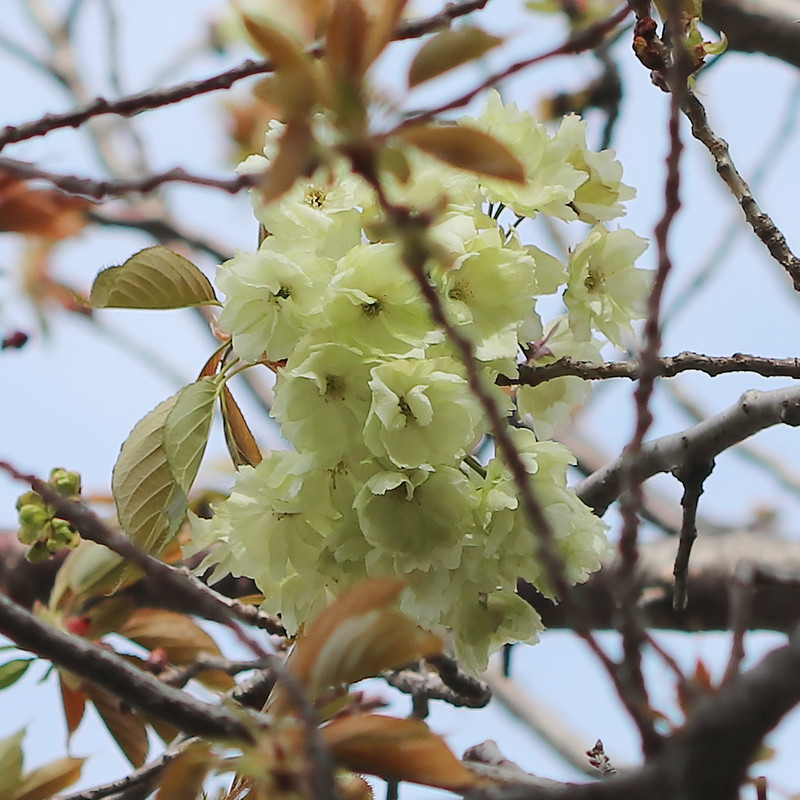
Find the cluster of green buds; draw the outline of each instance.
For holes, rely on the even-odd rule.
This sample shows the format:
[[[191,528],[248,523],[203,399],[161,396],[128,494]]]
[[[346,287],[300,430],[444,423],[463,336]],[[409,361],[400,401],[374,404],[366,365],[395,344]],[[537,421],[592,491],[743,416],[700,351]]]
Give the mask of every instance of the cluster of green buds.
[[[29,491],[18,498],[16,505],[19,521],[18,540],[29,547],[26,556],[29,561],[36,563],[43,561],[63,549],[77,547],[81,540],[80,535],[66,520],[56,517],[53,507],[49,506],[41,495],[34,491]],[[70,499],[79,499],[81,491],[81,479],[79,473],[69,471],[63,468],[54,468],[47,483],[59,494]]]

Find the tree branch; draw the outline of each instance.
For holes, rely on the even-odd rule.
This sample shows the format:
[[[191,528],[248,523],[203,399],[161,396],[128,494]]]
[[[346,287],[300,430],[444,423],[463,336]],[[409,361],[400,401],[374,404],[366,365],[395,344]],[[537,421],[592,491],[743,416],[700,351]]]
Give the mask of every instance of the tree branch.
[[[731,356],[711,356],[687,351],[683,351],[675,356],[659,358],[653,363],[659,377],[673,377],[685,371],[698,371],[713,377],[723,374],[742,372],[753,373],[766,377],[785,377],[800,378],[800,358],[772,358],[736,353]],[[640,362],[631,360],[603,363],[592,362],[563,357],[549,364],[535,365],[520,365],[518,378],[499,377],[497,383],[504,386],[515,385],[535,386],[558,377],[575,376],[588,380],[602,380],[614,378],[639,379],[641,372]]]
[[[112,694],[143,714],[170,724],[191,735],[250,741],[252,736],[242,717],[218,706],[202,702],[181,691],[163,683],[153,676],[132,666],[115,654],[84,639],[63,632],[45,623],[29,612],[15,605],[9,598],[0,593],[0,632],[22,648],[38,655],[78,675]]]
[[[764,738],[800,700],[800,683],[796,680],[800,665],[800,634],[794,632],[788,645],[770,653],[755,667],[724,687],[697,700],[685,725],[668,738],[661,753],[638,770],[618,774],[594,783],[556,785],[542,781],[474,790],[466,796],[472,800],[640,800],[644,797],[654,800],[736,800],[748,769]]]
[[[720,453],[763,429],[779,423],[795,426],[800,425],[800,386],[768,391],[750,390],[742,395],[736,405],[686,430],[645,443],[640,453],[633,461],[624,455],[584,480],[577,489],[578,496],[601,516],[611,503],[618,498],[623,490],[623,477],[626,471],[632,469],[638,481],[644,481],[656,474],[686,467],[691,460],[708,461]]]
[[[673,604],[673,568],[679,544],[674,536],[641,545],[636,578],[641,588],[641,598],[636,607],[645,626],[657,629],[693,631],[729,630],[732,620],[750,630],[768,630],[787,632],[800,624],[800,543],[767,533],[742,530],[719,535],[700,535],[694,545],[687,578],[688,601],[685,609],[676,609]],[[614,572],[609,561],[584,583],[571,589],[571,600],[585,609],[588,624],[594,629],[615,629],[617,608],[614,601]],[[517,592],[539,612],[546,629],[569,627],[569,620],[559,605],[541,595],[527,583],[519,582]],[[749,576],[746,615],[741,608],[741,573],[745,565]]]

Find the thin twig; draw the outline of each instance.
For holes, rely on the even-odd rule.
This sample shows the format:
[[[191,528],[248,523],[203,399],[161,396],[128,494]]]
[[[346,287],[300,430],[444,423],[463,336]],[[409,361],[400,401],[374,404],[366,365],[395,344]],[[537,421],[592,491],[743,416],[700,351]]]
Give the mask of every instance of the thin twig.
[[[479,94],[517,73],[532,66],[556,57],[573,55],[593,49],[601,45],[606,35],[628,16],[630,10],[626,5],[611,16],[572,34],[564,43],[544,53],[518,61],[503,69],[490,75],[483,81],[466,92],[447,102],[433,109],[413,110],[407,113],[403,121],[396,130],[425,123],[437,118],[446,113],[463,107]]]
[[[637,578],[639,513],[644,501],[642,482],[634,467],[653,420],[650,404],[656,384],[662,339],[660,318],[662,301],[667,279],[673,269],[668,244],[669,233],[680,208],[680,162],[683,146],[680,135],[680,105],[690,70],[688,52],[679,39],[673,49],[669,72],[671,87],[669,125],[669,149],[666,161],[665,200],[664,211],[654,230],[658,256],[657,267],[647,302],[647,315],[643,329],[644,345],[639,355],[640,373],[634,395],[636,414],[635,429],[622,455],[626,462],[622,472],[623,493],[620,508],[622,527],[619,540],[618,595],[623,656],[620,667],[624,692],[620,695],[640,733],[645,755],[659,751],[663,741],[654,724],[641,664],[641,648],[645,641],[643,626],[636,611],[639,589]],[[680,12],[677,0],[672,0],[667,6],[669,24],[675,32],[680,31]]]
[[[666,326],[677,320],[716,272],[725,262],[726,258],[736,245],[738,235],[743,229],[742,220],[738,212],[734,212],[734,216],[721,234],[718,241],[700,267],[695,270],[691,282],[681,290],[672,300],[666,314],[662,318],[662,333]],[[782,120],[769,140],[765,143],[761,156],[752,173],[751,188],[757,192],[770,174],[781,165],[783,153],[793,140],[798,121],[798,108],[800,104],[800,80],[797,80],[791,95],[786,102]]]
[[[272,72],[272,61],[260,59],[256,60],[249,59],[237,66],[206,79],[186,82],[172,87],[146,91],[113,100],[99,97],[73,110],[59,114],[46,114],[38,119],[17,125],[10,125],[0,129],[0,150],[9,144],[45,135],[58,129],[79,127],[93,118],[110,114],[128,118],[146,111],[171,105],[212,92],[227,89],[243,79]],[[416,38],[446,26],[455,19],[485,6],[488,0],[472,0],[472,2],[454,3],[435,15],[419,20],[405,22],[400,25],[395,36],[398,40]],[[318,43],[309,49],[309,54],[318,55],[324,51]]]
[[[700,496],[703,492],[704,483],[713,470],[715,460],[701,457],[696,460],[686,462],[672,473],[682,483],[684,490],[681,500],[683,515],[678,548],[673,570],[675,580],[673,594],[673,607],[678,611],[684,611],[688,604],[688,585],[689,563],[692,546],[697,536],[697,510]]]
[[[732,160],[727,142],[715,134],[709,125],[705,109],[694,93],[688,90],[681,102],[682,110],[690,121],[693,136],[705,145],[714,160],[717,171],[736,199],[753,231],[765,245],[775,260],[782,265],[792,281],[795,289],[800,291],[800,260],[789,247],[783,234],[777,227],[769,215],[760,208],[745,180],[741,176]]]
[[[239,175],[233,178],[216,178],[194,175],[179,167],[162,172],[133,179],[119,179],[107,180],[52,173],[25,162],[0,157],[0,171],[20,178],[45,180],[67,193],[98,200],[134,193],[146,194],[155,190],[168,183],[185,183],[215,189],[231,194],[236,194],[244,189],[256,186],[263,177],[260,173]]]

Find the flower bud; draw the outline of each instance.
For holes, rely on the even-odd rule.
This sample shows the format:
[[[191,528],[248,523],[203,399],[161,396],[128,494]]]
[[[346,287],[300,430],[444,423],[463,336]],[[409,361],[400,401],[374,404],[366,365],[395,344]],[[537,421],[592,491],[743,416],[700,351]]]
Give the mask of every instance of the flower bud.
[[[26,559],[32,563],[39,563],[48,559],[51,555],[46,542],[41,541],[37,541],[29,548],[26,554]]]
[[[21,495],[16,502],[16,508],[18,512],[23,506],[30,505],[37,505],[43,507],[47,506],[44,500],[36,491],[30,491]]]
[[[67,497],[77,497],[81,491],[81,478],[79,472],[69,471],[63,468],[55,468],[51,472],[49,481],[60,495]]]
[[[24,504],[18,510],[18,514],[20,525],[24,528],[36,529],[41,530],[50,520],[52,515],[49,512],[46,507],[34,504]]]
[[[39,540],[42,531],[42,527],[31,527],[26,525],[22,525],[17,532],[17,539],[23,544],[30,545]]]
[[[60,550],[63,547],[71,546],[73,541],[78,535],[74,528],[65,520],[55,518],[52,522],[52,532],[50,541],[54,542]]]

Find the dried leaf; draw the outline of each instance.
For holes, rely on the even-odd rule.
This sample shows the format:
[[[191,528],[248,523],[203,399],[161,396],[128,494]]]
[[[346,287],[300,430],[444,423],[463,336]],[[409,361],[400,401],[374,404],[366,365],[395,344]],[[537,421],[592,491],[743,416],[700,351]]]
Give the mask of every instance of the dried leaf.
[[[37,659],[34,658],[24,658],[20,659],[14,659],[0,666],[0,690],[7,688],[11,686],[23,677],[31,663]]]
[[[322,737],[339,763],[350,770],[376,775],[387,780],[408,781],[458,792],[476,785],[479,781],[462,762],[458,760],[439,736],[435,734],[421,720],[393,718],[379,715],[358,715],[334,719],[321,729]]]
[[[88,223],[86,212],[93,204],[88,200],[68,195],[57,190],[32,188],[29,182],[0,171],[0,231],[14,232],[26,235],[40,236],[50,240],[59,240],[76,234]]]
[[[442,643],[438,637],[421,629],[408,618],[390,607],[405,586],[404,581],[374,578],[363,581],[342,594],[313,621],[306,632],[300,634],[287,660],[287,666],[312,699],[318,698],[329,689],[376,675],[384,670],[441,653]],[[293,704],[279,682],[266,706],[274,714],[290,713]]]
[[[72,785],[80,779],[82,767],[85,759],[79,758],[61,758],[40,767],[25,775],[13,800],[48,800],[56,793]]]
[[[406,142],[455,167],[504,180],[523,183],[525,179],[523,166],[507,147],[488,134],[475,128],[455,125],[421,125],[400,129],[397,134]]]
[[[413,87],[455,68],[478,58],[502,42],[500,38],[491,35],[481,29],[469,27],[454,30],[450,29],[442,31],[431,38],[418,51],[409,69],[408,84]]]
[[[138,768],[145,762],[149,748],[146,725],[142,717],[131,710],[122,706],[119,701],[110,694],[90,684],[86,683],[84,687],[89,698],[92,702],[110,733],[132,765]]]
[[[97,275],[91,289],[90,300],[94,308],[173,309],[205,305],[220,305],[210,283],[203,273],[186,258],[163,246],[154,246],[141,251],[132,256],[122,265],[105,269]]]
[[[239,407],[227,386],[223,386],[220,399],[225,439],[230,456],[234,465],[237,469],[241,466],[255,466],[263,459],[257,443]]]

